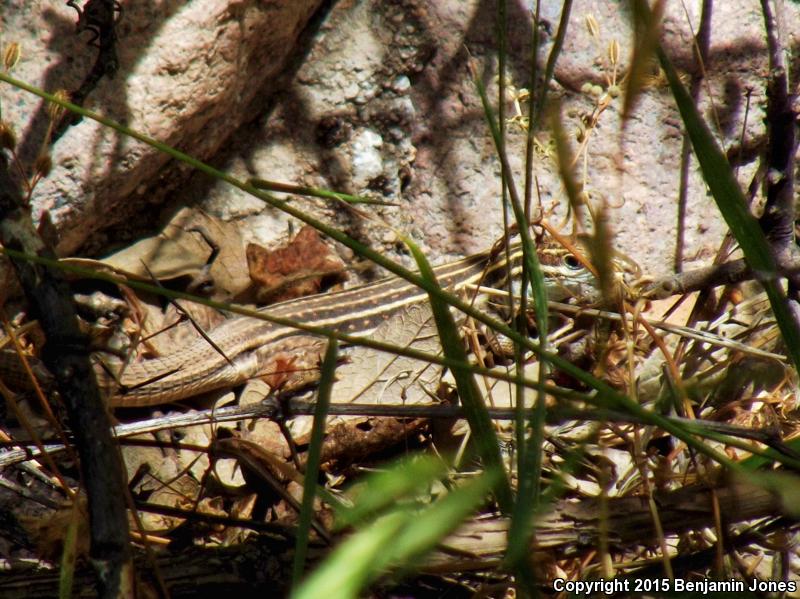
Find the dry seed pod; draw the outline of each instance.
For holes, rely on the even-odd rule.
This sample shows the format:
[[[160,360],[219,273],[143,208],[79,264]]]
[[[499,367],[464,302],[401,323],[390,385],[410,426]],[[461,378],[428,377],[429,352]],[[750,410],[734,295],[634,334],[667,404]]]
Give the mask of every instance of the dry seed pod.
[[[3,67],[6,72],[10,72],[15,67],[19,60],[21,55],[21,50],[19,42],[11,42],[6,48],[3,54]]]
[[[0,148],[5,149],[14,150],[16,146],[16,137],[11,124],[6,121],[0,121]]]

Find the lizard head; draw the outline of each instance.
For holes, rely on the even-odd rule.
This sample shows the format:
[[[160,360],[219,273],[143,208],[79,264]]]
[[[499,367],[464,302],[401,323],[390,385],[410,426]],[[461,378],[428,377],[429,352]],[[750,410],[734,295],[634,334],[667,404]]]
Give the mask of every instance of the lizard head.
[[[608,291],[617,288],[626,289],[628,282],[638,277],[640,273],[638,265],[630,258],[616,251],[611,251],[609,256],[594,264],[588,259],[589,240],[555,239],[549,235],[542,234],[534,238],[536,253],[544,278],[545,287],[549,301],[577,303],[583,305],[600,303],[604,298],[603,285],[608,284],[606,295],[611,295]],[[510,276],[515,295],[520,293],[523,255],[521,242],[518,237],[510,241],[507,254],[504,245],[498,244],[495,249],[496,255],[492,269],[496,275],[490,286],[507,291]],[[528,296],[532,295],[529,287]]]

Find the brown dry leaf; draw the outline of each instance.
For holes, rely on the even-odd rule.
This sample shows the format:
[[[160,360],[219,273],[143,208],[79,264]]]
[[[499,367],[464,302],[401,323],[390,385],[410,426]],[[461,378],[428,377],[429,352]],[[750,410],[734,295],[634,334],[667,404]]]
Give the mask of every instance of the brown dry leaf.
[[[247,246],[246,254],[251,279],[258,287],[256,294],[259,303],[274,303],[317,293],[321,290],[343,282],[346,278],[344,264],[323,241],[313,228],[306,226],[284,247],[270,251],[252,243]]]

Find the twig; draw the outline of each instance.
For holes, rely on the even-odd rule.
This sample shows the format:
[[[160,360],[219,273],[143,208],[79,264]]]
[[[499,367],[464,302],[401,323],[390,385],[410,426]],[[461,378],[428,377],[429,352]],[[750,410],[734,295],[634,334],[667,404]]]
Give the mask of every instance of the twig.
[[[128,529],[123,489],[125,485],[119,454],[110,432],[110,424],[92,369],[86,340],[80,331],[69,286],[61,271],[23,260],[11,259],[32,309],[39,321],[47,339],[42,358],[49,371],[54,374],[59,391],[65,403],[80,460],[81,473],[88,497],[91,531],[91,556],[96,573],[101,597],[120,597],[120,589],[133,587],[132,563],[128,541]],[[7,248],[12,248],[27,254],[55,258],[55,254],[37,234],[32,222],[29,208],[24,205],[20,191],[10,176],[8,159],[0,152],[0,242]]]
[[[95,62],[79,88],[70,94],[71,101],[79,106],[83,106],[85,100],[96,87],[103,77],[113,78],[119,68],[119,64],[116,50],[117,39],[116,30],[116,21],[122,9],[118,1],[114,0],[88,0],[81,10],[75,0],[69,0],[67,4],[78,12],[77,32],[90,31],[93,37],[86,44],[99,48]],[[68,112],[63,117],[55,129],[52,136],[52,143],[60,138],[67,129],[81,120],[82,116]]]
[[[754,279],[753,273],[746,264],[744,260],[739,259],[721,264],[666,276],[649,283],[641,289],[646,297],[661,299],[675,295],[689,293],[700,290],[712,288],[717,286],[733,284]]]
[[[770,242],[777,263],[782,266],[796,258],[798,252],[794,242],[794,156],[797,148],[796,129],[796,112],[792,104],[793,97],[789,93],[788,70],[779,28],[780,23],[779,6],[770,0],[762,0],[761,4],[764,17],[770,67],[767,88],[768,104],[766,117],[768,134],[767,163],[768,168],[766,205],[760,223]],[[800,273],[794,273],[789,279],[795,294],[800,287]]]

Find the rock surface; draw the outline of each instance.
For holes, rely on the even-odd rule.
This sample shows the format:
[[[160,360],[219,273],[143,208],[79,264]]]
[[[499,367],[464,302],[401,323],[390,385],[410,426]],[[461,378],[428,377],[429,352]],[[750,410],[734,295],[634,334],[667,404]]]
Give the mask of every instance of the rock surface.
[[[410,233],[441,260],[487,247],[501,232],[500,168],[468,66],[470,55],[495,99],[497,66],[494,15],[489,3],[455,1],[337,2],[304,46],[295,44],[319,1],[270,3],[211,0],[191,3],[126,3],[120,26],[120,72],[90,96],[88,106],[224,168],[231,175],[330,188],[377,197],[398,205],[359,208],[373,217],[366,221],[325,201],[305,200],[303,206],[356,236],[397,255],[395,235],[378,221]],[[60,249],[69,253],[87,242],[96,250],[130,229],[133,215],[151,225],[162,205],[194,204],[242,224],[244,240],[269,243],[285,235],[289,218],[224,184],[193,175],[152,150],[86,120],[70,130],[55,146],[53,174],[35,189],[35,211],[49,210],[62,234]],[[653,78],[623,132],[620,97],[602,113],[577,170],[596,205],[605,200],[618,246],[654,275],[672,271],[675,249],[682,125],[668,89]],[[715,4],[710,55],[701,99],[704,115],[716,114],[718,140],[728,149],[744,137],[747,148],[762,142],[767,62],[763,21],[757,0]],[[574,133],[595,107],[595,97],[582,91],[586,82],[605,88],[613,70],[606,55],[612,39],[621,45],[617,81],[627,70],[631,45],[630,23],[617,4],[576,0],[549,98],[560,100],[563,126],[578,150]],[[75,85],[92,61],[95,52],[74,36],[75,12],[59,3],[0,1],[6,32],[14,31],[23,46],[23,58],[13,75],[51,90]],[[690,167],[684,255],[688,263],[705,264],[712,258],[725,229],[693,161]],[[667,5],[662,38],[667,52],[682,72],[692,69],[692,33],[699,25],[700,1]],[[513,87],[527,87],[531,36],[530,2],[510,2],[508,72]],[[5,86],[0,91],[4,118],[15,124],[28,156],[35,154],[43,113],[36,99]],[[566,211],[566,200],[544,129],[533,167],[537,189],[556,223]],[[542,3],[543,65],[557,29],[562,2]],[[525,132],[511,123],[507,151],[521,191]],[[785,44],[796,46],[800,6],[786,2]],[[756,167],[753,158],[738,171],[743,187],[748,185]],[[599,24],[599,37],[590,36],[584,19],[591,13]],[[275,77],[290,56],[292,67]],[[256,96],[261,109],[248,110]]]
[[[249,111],[253,101],[282,69],[321,0],[268,3],[256,1],[205,0],[201,2],[125,2],[117,24],[119,69],[114,79],[103,79],[87,100],[86,107],[201,159],[209,159],[241,124],[253,118]],[[164,192],[180,183],[164,170],[169,158],[144,144],[125,137],[86,118],[68,130],[54,146],[52,174],[37,186],[33,197],[34,216],[47,209],[60,230],[59,250],[71,253],[92,237],[101,244],[96,232],[153,210],[152,204],[164,201]],[[0,0],[4,43],[20,42],[23,56],[11,75],[50,92],[77,89],[94,61],[98,49],[86,43],[92,36],[88,30],[76,35],[77,12],[63,2]],[[4,84],[0,90],[4,119],[13,124],[20,140],[19,155],[26,164],[31,164],[40,147],[47,121],[44,107],[38,98]]]

